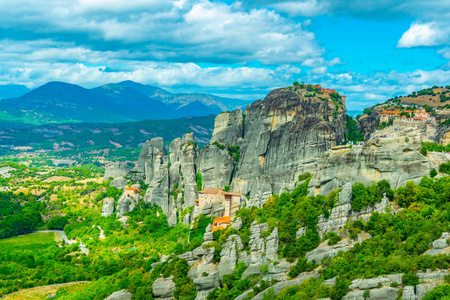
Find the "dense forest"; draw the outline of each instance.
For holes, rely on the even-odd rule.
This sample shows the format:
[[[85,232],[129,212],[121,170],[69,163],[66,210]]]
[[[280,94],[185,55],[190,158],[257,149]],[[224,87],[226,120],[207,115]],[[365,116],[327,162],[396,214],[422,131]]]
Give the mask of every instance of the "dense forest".
[[[32,195],[26,196],[21,192],[17,195],[11,192],[0,192],[0,239],[28,233],[34,231],[42,222],[42,218],[40,212],[45,206],[45,204],[37,202],[37,197]]]

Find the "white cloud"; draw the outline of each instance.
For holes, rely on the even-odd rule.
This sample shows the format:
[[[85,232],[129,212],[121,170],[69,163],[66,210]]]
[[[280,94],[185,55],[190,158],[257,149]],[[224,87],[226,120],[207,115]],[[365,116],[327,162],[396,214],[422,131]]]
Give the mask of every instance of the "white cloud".
[[[148,60],[167,60],[184,62],[227,63],[235,63],[244,64],[255,61],[268,65],[299,63],[306,59],[320,56],[325,52],[316,42],[314,34],[295,21],[281,16],[276,12],[265,9],[240,10],[237,5],[228,5],[224,3],[204,0],[200,1],[186,1],[102,0],[97,1],[85,0],[74,1],[66,0],[50,0],[45,3],[27,0],[19,6],[0,2],[0,30],[8,30],[10,36],[25,34],[26,36],[39,35],[41,39],[54,39],[67,42],[74,42],[76,46],[82,45],[86,48],[94,50],[113,48],[145,53]]]
[[[325,14],[328,12],[328,3],[325,1],[310,0],[306,1],[284,1],[280,3],[275,3],[274,6],[277,10],[288,13],[289,15],[296,16],[300,15],[303,16],[315,16]]]
[[[448,28],[442,28],[435,22],[431,22],[427,23],[413,23],[409,29],[403,34],[396,47],[403,48],[408,48],[420,46],[434,46],[442,44],[448,41],[448,36],[449,32]]]
[[[327,71],[327,67],[320,67],[316,68],[313,68],[313,69],[309,71],[312,74],[325,74]]]

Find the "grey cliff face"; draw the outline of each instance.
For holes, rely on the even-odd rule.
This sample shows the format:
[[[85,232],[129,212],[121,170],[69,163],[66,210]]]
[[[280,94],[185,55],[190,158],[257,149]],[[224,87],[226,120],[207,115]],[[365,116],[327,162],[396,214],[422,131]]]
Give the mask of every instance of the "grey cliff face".
[[[144,202],[155,204],[161,207],[164,213],[168,218],[170,225],[177,225],[179,212],[184,208],[195,205],[195,200],[198,196],[196,180],[197,176],[197,167],[196,163],[199,155],[199,150],[194,138],[193,133],[188,133],[179,138],[172,141],[169,148],[169,155],[164,147],[164,141],[160,138],[153,138],[145,144],[141,151],[138,167],[138,171],[145,175],[145,180],[149,185],[144,198]]]
[[[179,139],[175,139],[171,144],[170,149],[170,160],[172,164],[170,168],[170,186],[172,190],[177,182],[178,186],[184,190],[184,207],[195,206],[195,201],[198,197],[197,186],[196,182],[197,178],[197,169],[196,162],[199,155],[199,150],[194,138],[193,132],[183,135],[180,142]]]
[[[407,181],[413,180],[417,183],[421,180],[423,176],[428,175],[431,167],[430,161],[419,152],[421,145],[417,141],[413,140],[406,142],[404,138],[399,138],[395,139],[383,139],[366,142],[363,146],[350,148],[341,147],[337,147],[328,151],[321,157],[315,174],[311,180],[309,186],[310,193],[326,195],[333,190],[336,190],[346,182],[354,183],[360,182],[366,185],[370,185],[372,181],[379,181],[385,179],[390,183],[392,188],[396,188],[405,185]]]
[[[154,138],[145,143],[145,144],[141,151],[140,157],[138,165],[138,170],[143,172],[145,175],[145,180],[149,185],[144,198],[145,203],[149,203],[156,204],[162,208],[163,212],[167,215],[169,211],[168,195],[169,181],[169,173],[168,169],[169,163],[169,158],[164,147],[162,138]]]
[[[234,166],[234,162],[233,158],[229,155],[227,149],[221,149],[215,145],[211,144],[206,146],[202,149],[201,154],[199,158],[199,171],[203,176],[203,189],[211,189],[226,186],[230,184],[232,177]]]
[[[101,216],[103,217],[107,217],[113,214],[115,209],[115,200],[112,198],[105,198],[104,200],[103,198],[103,203]]]
[[[256,101],[245,109],[244,132],[243,138],[240,148],[240,159],[232,187],[245,195],[263,194],[264,192],[277,193],[282,188],[297,180],[298,175],[308,171],[313,172],[320,155],[338,142],[343,141],[345,136],[345,131],[342,125],[345,121],[345,108],[342,104],[337,107],[333,102],[320,100],[316,97],[305,97],[301,93],[285,89],[273,90],[263,101]]]
[[[226,112],[220,114],[216,117],[215,122],[213,134],[211,139],[210,144],[212,144],[216,142],[220,144],[238,145],[240,143],[243,136],[243,117],[241,109],[238,109],[230,113]]]

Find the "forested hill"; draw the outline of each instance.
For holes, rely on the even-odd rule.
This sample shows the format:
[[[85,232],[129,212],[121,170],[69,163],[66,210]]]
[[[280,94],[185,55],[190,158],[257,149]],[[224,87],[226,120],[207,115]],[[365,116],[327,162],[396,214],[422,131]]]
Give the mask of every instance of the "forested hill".
[[[88,89],[75,85],[62,82],[50,82],[20,97],[0,100],[0,121],[32,124],[37,125],[43,124],[75,122],[110,123],[137,121],[151,119],[155,120],[162,119],[171,119],[190,116],[205,116],[211,114],[217,114],[222,111],[245,107],[252,101],[224,98],[207,94],[173,94],[159,88],[128,81],[119,83],[105,85],[92,89]]]

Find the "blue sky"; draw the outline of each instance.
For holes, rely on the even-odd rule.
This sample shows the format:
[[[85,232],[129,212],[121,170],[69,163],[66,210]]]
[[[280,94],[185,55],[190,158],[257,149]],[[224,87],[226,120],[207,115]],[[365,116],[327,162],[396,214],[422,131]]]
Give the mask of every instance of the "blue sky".
[[[347,96],[348,109],[361,109],[396,95],[401,95],[430,86],[450,84],[450,1],[424,0],[399,1],[395,0],[299,0],[200,1],[186,0],[167,1],[155,0],[56,0],[39,1],[27,0],[16,1],[0,0],[0,99],[23,91],[23,87],[33,89],[49,81],[64,81],[90,88],[110,82],[130,80],[162,87],[174,92],[205,92],[223,96],[247,99],[263,98],[271,89],[288,85],[297,80],[334,88]]]

